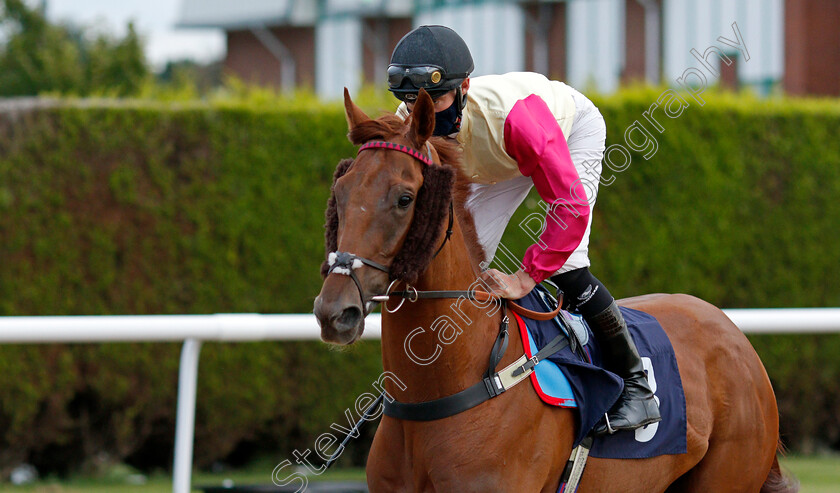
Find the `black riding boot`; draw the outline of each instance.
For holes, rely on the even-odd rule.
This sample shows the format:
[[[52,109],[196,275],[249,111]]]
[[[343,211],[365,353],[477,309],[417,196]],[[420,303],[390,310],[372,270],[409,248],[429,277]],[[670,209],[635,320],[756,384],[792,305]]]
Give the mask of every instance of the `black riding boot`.
[[[600,422],[593,430],[596,435],[610,434],[620,430],[632,430],[661,420],[659,409],[646,377],[641,359],[635,344],[629,332],[625,321],[614,300],[606,309],[587,320],[600,344],[605,368],[617,374],[624,379],[624,390],[619,399],[607,414],[607,419]]]

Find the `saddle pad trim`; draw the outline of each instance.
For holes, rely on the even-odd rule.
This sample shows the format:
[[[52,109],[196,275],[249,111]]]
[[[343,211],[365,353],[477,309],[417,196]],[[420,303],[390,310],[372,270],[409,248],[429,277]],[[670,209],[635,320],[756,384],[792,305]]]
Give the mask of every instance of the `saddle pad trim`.
[[[578,408],[577,403],[575,399],[566,399],[552,396],[547,394],[541,387],[536,370],[530,374],[530,380],[535,391],[543,402],[550,405],[565,408]],[[513,313],[518,325],[525,355],[530,358],[535,354],[533,347],[533,343],[524,320],[517,314]],[[554,364],[552,361],[544,360],[539,364]]]

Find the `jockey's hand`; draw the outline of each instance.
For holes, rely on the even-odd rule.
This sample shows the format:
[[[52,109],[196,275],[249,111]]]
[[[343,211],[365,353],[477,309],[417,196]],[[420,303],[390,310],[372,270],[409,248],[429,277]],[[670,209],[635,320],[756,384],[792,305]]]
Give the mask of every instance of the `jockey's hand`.
[[[509,275],[495,269],[489,269],[481,273],[481,278],[492,294],[508,299],[515,300],[523,297],[532,291],[536,283],[526,272],[520,269],[513,274]]]

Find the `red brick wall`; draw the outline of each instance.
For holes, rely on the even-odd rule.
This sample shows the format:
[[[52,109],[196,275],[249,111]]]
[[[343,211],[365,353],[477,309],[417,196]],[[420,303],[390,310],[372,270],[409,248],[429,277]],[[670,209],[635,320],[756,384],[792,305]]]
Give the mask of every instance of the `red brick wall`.
[[[542,8],[549,8],[551,22],[548,31],[549,73],[544,75],[557,80],[563,80],[566,75],[566,3],[554,3],[552,4],[543,4]],[[525,70],[534,71],[535,67],[533,54],[534,44],[534,27],[526,24],[525,35]],[[538,18],[540,6],[536,5],[528,5],[523,7],[527,12],[526,23]]]
[[[385,55],[385,66],[377,66],[374,51],[371,44],[378,41],[370,33],[376,29],[376,23],[382,21],[382,19],[365,19],[363,22],[364,35],[363,50],[363,66],[364,82],[368,84],[372,84],[378,87],[386,87],[386,74],[387,64],[396,45],[402,37],[412,29],[412,20],[409,18],[390,18],[383,21],[387,23],[387,32],[384,49]]]
[[[227,31],[227,53],[224,63],[225,71],[235,75],[247,82],[267,86],[279,87],[281,79],[281,68],[280,63],[250,31]],[[315,44],[313,27],[283,27],[271,29],[272,33],[281,41],[292,54],[296,64],[296,82],[297,86],[314,87],[315,75]]]
[[[622,73],[622,82],[626,83],[631,82],[639,82],[645,80],[645,14],[644,9],[637,0],[625,0],[625,63]]]
[[[727,53],[728,57],[733,61],[729,66],[721,61],[719,65],[720,73],[719,84],[721,88],[732,90],[736,90],[739,88],[738,73],[738,67],[740,63],[740,53]]]
[[[787,93],[797,95],[811,94],[816,95],[840,95],[840,3],[836,0],[785,0],[785,72],[783,84]]]
[[[566,3],[558,3],[554,5],[554,12],[552,25],[549,32],[549,77],[560,80],[565,79],[567,73],[566,66],[567,62],[566,45]]]

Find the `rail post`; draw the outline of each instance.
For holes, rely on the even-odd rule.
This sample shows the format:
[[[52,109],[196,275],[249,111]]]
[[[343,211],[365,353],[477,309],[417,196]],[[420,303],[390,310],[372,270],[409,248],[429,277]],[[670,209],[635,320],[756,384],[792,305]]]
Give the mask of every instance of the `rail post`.
[[[196,401],[196,394],[199,358],[202,341],[194,338],[187,338],[182,347],[180,363],[177,401],[175,445],[173,475],[173,493],[189,493],[191,489],[191,477],[193,461],[194,428]]]

